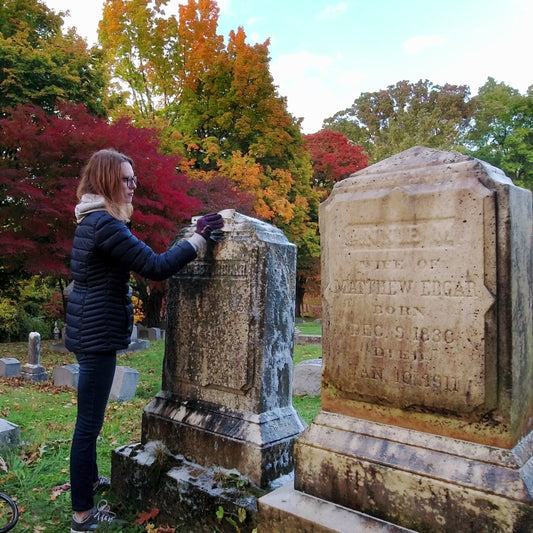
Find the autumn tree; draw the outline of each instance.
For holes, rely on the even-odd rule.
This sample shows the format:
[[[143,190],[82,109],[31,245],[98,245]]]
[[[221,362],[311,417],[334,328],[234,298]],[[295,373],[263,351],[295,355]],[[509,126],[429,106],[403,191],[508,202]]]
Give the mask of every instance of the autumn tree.
[[[469,127],[473,109],[468,86],[461,86],[446,84],[442,86],[436,85],[427,80],[414,83],[401,81],[385,90],[360,94],[351,107],[339,112],[324,121],[324,127],[342,133],[353,142],[362,146],[370,156],[373,163],[416,145],[421,145],[444,150],[464,151],[462,137]]]
[[[183,53],[183,67],[184,89],[182,101],[184,111],[176,123],[176,131],[183,137],[185,152],[192,169],[208,173],[213,170],[220,171],[237,183],[240,189],[256,195],[255,215],[281,228],[299,247],[300,259],[307,254],[318,256],[318,240],[314,215],[318,207],[318,196],[311,186],[311,163],[301,135],[298,122],[287,111],[286,100],[278,95],[269,70],[268,41],[250,46],[246,41],[246,35],[243,28],[230,32],[227,47],[216,31],[218,8],[213,0],[189,0],[188,4],[180,7],[179,30]]]
[[[317,203],[309,183],[311,172],[309,157],[304,148],[297,121],[287,112],[285,100],[277,95],[268,67],[268,42],[249,46],[243,29],[230,33],[228,46],[217,32],[219,10],[214,0],[191,0],[179,8],[179,20],[165,14],[166,1],[137,0],[106,0],[99,36],[113,75],[130,89],[130,106],[122,111],[132,114],[136,123],[146,124],[149,119],[160,128],[164,146],[171,153],[179,153],[184,156],[186,164],[183,168],[190,176],[208,180],[212,174],[224,174],[233,179],[242,190],[256,195],[255,215],[277,224],[286,225],[295,218],[306,218],[299,211],[308,209],[308,202]],[[308,201],[298,197],[302,192]]]
[[[342,133],[325,129],[315,133],[304,136],[305,144],[311,155],[313,170],[313,185],[324,199],[329,194],[335,183],[368,166],[368,156],[361,147],[348,140]]]
[[[217,31],[219,10],[215,0],[191,0],[180,6],[177,24],[171,16],[167,26],[156,23],[168,2],[144,0],[106,0],[100,32],[100,39],[108,57],[112,58],[113,73],[131,88],[139,82],[136,94],[160,94],[159,88],[166,78],[165,62],[149,61],[149,50],[152,45],[172,59],[172,86],[168,85],[167,98],[152,99],[154,114],[166,151],[183,155],[182,168],[190,177],[208,182],[221,175],[231,179],[239,190],[254,197],[253,214],[283,229],[290,240],[298,244],[300,261],[307,255],[317,256],[319,252],[317,225],[318,195],[311,185],[312,168],[309,153],[305,148],[298,121],[287,111],[285,99],[278,95],[269,70],[268,43],[249,45],[243,28],[230,32],[227,45]],[[140,30],[142,13],[153,15],[143,41]],[[150,74],[141,78],[140,73],[150,70]],[[119,65],[135,65],[129,70]],[[156,46],[156,35],[163,40]],[[136,110],[135,97],[130,105]],[[155,33],[156,26],[164,30]]]
[[[517,184],[533,190],[533,86],[530,87],[526,95],[522,95],[519,91],[503,83],[498,83],[492,78],[488,78],[487,82],[478,90],[478,95],[473,98],[475,109],[473,113],[473,123],[465,138],[468,153],[501,169]]]
[[[88,50],[86,42],[72,30],[65,34],[62,31],[62,16],[53,12],[40,0],[3,0],[0,12],[0,113],[16,105],[32,102],[46,110],[51,112],[59,100],[85,104],[91,113],[104,115],[106,106],[105,97],[106,76],[97,49]]]
[[[205,207],[201,199],[207,195],[201,188],[191,191],[196,196],[188,195],[193,183],[183,174],[176,173],[179,157],[160,154],[157,134],[154,130],[135,128],[124,119],[109,125],[102,119],[89,115],[84,107],[65,104],[59,106],[54,114],[48,114],[42,109],[31,104],[11,110],[8,117],[0,121],[0,249],[1,275],[6,278],[20,272],[30,274],[55,275],[66,284],[70,275],[69,258],[75,226],[73,211],[76,203],[75,192],[81,168],[91,154],[98,149],[112,147],[133,157],[139,182],[135,197],[135,208],[132,221],[133,231],[157,252],[165,251],[181,225],[188,224],[191,216],[203,212],[208,208],[221,209],[222,199]],[[160,323],[159,314],[164,293],[164,286],[138,278],[137,285],[150,324]],[[224,200],[239,203],[240,197],[233,189],[233,184],[226,180],[217,187],[223,192]]]
[[[247,43],[244,28],[230,32],[227,47],[217,31],[218,9],[213,0],[189,0],[188,4],[180,7],[179,32],[183,55],[183,114],[178,117],[175,127],[192,172],[209,181],[211,172],[221,172],[232,179],[240,189],[255,195],[254,211],[256,216],[281,228],[298,247],[298,271],[299,279],[296,311],[299,315],[310,264],[315,263],[319,255],[318,220],[318,206],[319,196],[311,184],[312,168],[309,154],[305,147],[298,123],[287,111],[286,100],[278,95],[269,70],[269,41],[252,45]]]

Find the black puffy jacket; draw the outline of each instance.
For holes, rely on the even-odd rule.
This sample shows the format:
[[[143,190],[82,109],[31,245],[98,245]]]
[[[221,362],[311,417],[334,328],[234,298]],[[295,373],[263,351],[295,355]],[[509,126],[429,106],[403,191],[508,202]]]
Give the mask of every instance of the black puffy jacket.
[[[188,241],[181,241],[165,253],[157,254],[148,246],[133,235],[124,223],[114,218],[105,211],[97,211],[87,215],[77,227],[74,238],[71,259],[71,267],[74,280],[74,287],[68,299],[66,322],[66,348],[75,353],[95,353],[126,349],[130,342],[133,320],[133,310],[128,284],[131,270],[152,280],[163,280],[171,276],[196,257],[196,251]]]

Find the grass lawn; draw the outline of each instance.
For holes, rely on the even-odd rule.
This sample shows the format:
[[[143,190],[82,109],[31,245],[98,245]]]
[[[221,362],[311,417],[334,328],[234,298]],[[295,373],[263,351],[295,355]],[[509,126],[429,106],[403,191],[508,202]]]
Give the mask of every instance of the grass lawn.
[[[14,530],[18,533],[57,533],[69,530],[71,513],[70,502],[70,493],[68,489],[70,441],[76,416],[76,392],[72,389],[54,386],[51,377],[54,368],[75,362],[74,355],[55,352],[51,349],[51,341],[42,341],[41,363],[50,375],[50,379],[42,384],[28,382],[20,378],[0,378],[0,417],[20,426],[21,446],[13,450],[0,450],[0,491],[9,495],[18,503],[20,514],[19,522]],[[135,397],[129,402],[109,402],[103,430],[98,440],[99,463],[102,475],[110,475],[111,463],[111,451],[121,445],[139,442],[141,435],[141,420],[143,408],[160,389],[164,346],[162,341],[152,342],[149,350],[119,356],[118,364],[135,368],[141,374]],[[294,397],[293,404],[303,420],[309,423],[320,409],[320,397]],[[0,357],[16,357],[23,365],[27,360],[27,343],[0,343]],[[303,360],[321,357],[321,346],[295,346],[294,355],[295,364]],[[136,516],[120,516],[127,519],[130,524],[120,530],[133,533],[148,531],[157,533],[159,529],[135,524]],[[113,494],[108,494],[109,501],[113,504]],[[164,532],[169,533],[173,530],[166,528]]]
[[[297,323],[296,326],[301,333],[305,335],[321,335],[322,329],[321,323],[309,320],[305,321],[306,322]]]

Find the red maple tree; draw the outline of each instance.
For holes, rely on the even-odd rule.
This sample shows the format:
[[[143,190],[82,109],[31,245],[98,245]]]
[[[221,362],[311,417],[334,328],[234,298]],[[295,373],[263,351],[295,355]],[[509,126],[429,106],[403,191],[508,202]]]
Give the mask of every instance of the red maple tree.
[[[351,142],[341,133],[325,129],[315,133],[304,136],[305,143],[311,155],[313,167],[313,182],[315,187],[325,196],[330,192],[335,183],[347,177],[351,174],[368,166],[368,156],[362,147]]]
[[[39,273],[69,275],[68,261],[75,224],[73,211],[77,200],[75,194],[81,168],[93,152],[102,148],[114,148],[132,157],[140,183],[136,194],[133,221],[136,233],[159,252],[164,250],[176,232],[176,225],[183,222],[201,208],[201,202],[187,195],[188,181],[184,175],[176,173],[177,157],[163,155],[157,151],[159,145],[155,131],[136,128],[123,119],[109,125],[102,119],[89,115],[83,105],[64,104],[52,115],[46,113],[40,108],[30,104],[13,109],[8,117],[0,121],[0,189],[1,193],[0,208],[2,223],[0,227],[0,255],[6,267],[19,268],[31,274]]]
[[[159,153],[159,141],[155,130],[135,127],[125,119],[109,124],[103,119],[89,115],[83,105],[62,104],[53,115],[32,104],[10,110],[9,115],[0,121],[0,261],[3,276],[18,272],[57,276],[66,284],[70,276],[69,258],[75,226],[74,209],[76,202],[76,190],[81,169],[93,152],[103,148],[113,148],[127,154],[134,160],[135,172],[139,179],[139,186],[135,196],[132,223],[133,232],[158,252],[166,250],[171,240],[176,237],[179,227],[188,224],[191,216],[214,209],[247,206],[248,199],[234,190],[234,185],[228,180],[218,181],[215,187],[219,205],[211,199],[208,206],[204,202],[208,195],[202,188],[203,184],[193,189],[194,182],[182,173],[178,173],[179,157]],[[156,325],[164,294],[164,284],[149,283],[139,279],[137,284],[149,325]]]

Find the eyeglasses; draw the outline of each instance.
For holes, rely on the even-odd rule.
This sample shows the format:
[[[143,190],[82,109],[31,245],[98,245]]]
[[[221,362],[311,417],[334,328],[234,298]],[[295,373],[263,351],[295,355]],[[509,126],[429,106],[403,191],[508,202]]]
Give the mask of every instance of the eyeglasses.
[[[138,179],[137,176],[133,176],[129,177],[123,177],[122,180],[127,183],[128,188],[132,188],[137,187],[138,183]]]

